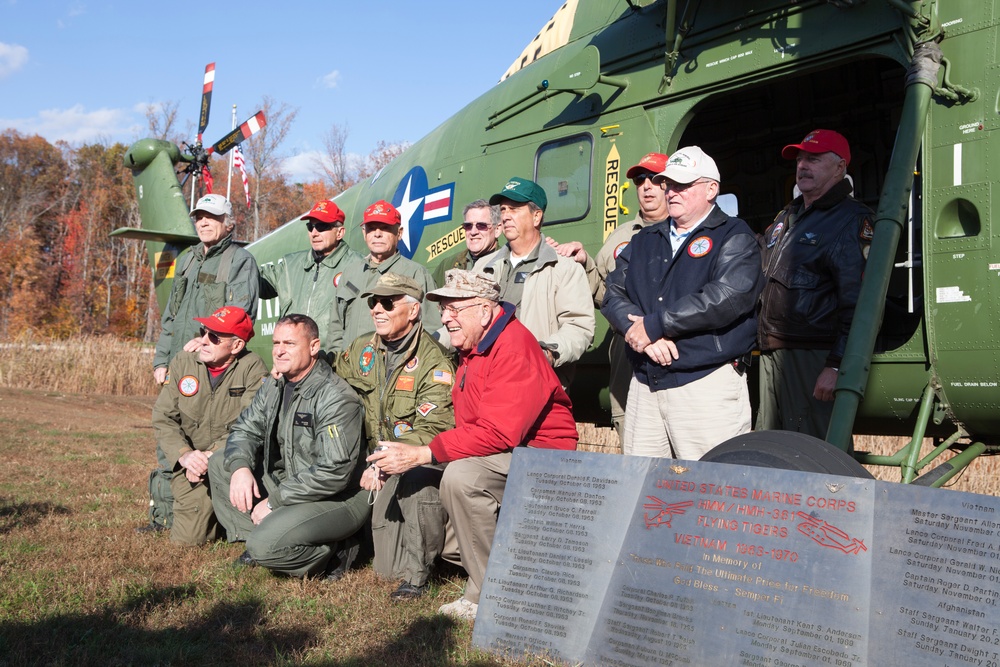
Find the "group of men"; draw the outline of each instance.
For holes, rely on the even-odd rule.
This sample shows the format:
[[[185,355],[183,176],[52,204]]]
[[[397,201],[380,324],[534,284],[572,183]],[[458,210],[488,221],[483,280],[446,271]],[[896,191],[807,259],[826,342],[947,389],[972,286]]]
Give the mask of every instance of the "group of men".
[[[696,145],[646,156],[626,172],[639,193],[639,216],[613,233],[593,260],[580,243],[557,243],[541,233],[548,196],[536,182],[515,177],[488,200],[473,201],[463,212],[467,247],[444,258],[438,277],[400,254],[401,215],[389,202],[377,201],[364,211],[361,224],[368,252],[363,258],[343,242],[345,215],[333,201],[320,201],[303,217],[311,247],[258,269],[251,255],[231,242],[232,214],[225,198],[207,194],[191,211],[201,243],[179,261],[154,364],[154,378],[164,386],[153,410],[160,469],[150,477],[150,525],[140,530],[171,529],[171,541],[191,546],[222,537],[247,544],[238,562],[290,575],[339,579],[356,559],[369,520],[376,573],[399,581],[393,600],[421,597],[437,558],[460,564],[470,576],[463,596],[440,610],[455,617],[474,619],[514,447],[575,449],[578,435],[567,394],[574,364],[594,340],[596,304],[616,332],[611,348],[613,418],[626,454],[696,459],[722,441],[752,428],[746,373],[754,349],[761,349],[761,403],[756,428],[796,430],[823,437],[871,234],[871,211],[851,196],[848,143],[836,132],[818,129],[781,152],[796,163],[798,194],[761,236],[717,205],[722,179],[715,161]],[[248,349],[257,294],[279,299],[281,316],[273,330],[273,371]]]

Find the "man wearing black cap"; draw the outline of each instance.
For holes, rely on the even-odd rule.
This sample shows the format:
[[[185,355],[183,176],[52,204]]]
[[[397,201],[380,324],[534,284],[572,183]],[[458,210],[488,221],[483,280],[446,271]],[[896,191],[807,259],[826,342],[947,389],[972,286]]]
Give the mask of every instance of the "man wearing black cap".
[[[362,261],[361,257],[343,241],[345,214],[332,200],[321,200],[303,218],[311,249],[287,254],[276,262],[263,265],[260,270],[262,299],[279,298],[280,316],[294,312],[310,316],[318,324],[322,350],[327,351],[327,332],[330,314],[343,273],[351,265]]]
[[[782,157],[796,160],[796,183],[801,193],[780,212],[761,238],[766,281],[760,302],[757,339],[761,350],[760,403],[755,429],[779,429],[797,431],[825,439],[832,410],[835,384],[860,289],[861,279],[873,230],[873,211],[852,197],[852,186],[845,174],[851,157],[848,141],[836,131],[819,129],[809,133],[801,143],[789,145],[782,150]]]
[[[500,191],[489,199],[490,205],[499,205],[502,229],[508,243],[495,253],[478,261],[473,269],[490,277],[500,285],[500,299],[515,305],[517,318],[534,335],[548,360],[555,370],[565,389],[571,381],[573,365],[592,344],[596,324],[591,294],[586,274],[582,266],[568,257],[562,257],[546,242],[541,230],[547,199],[545,191],[533,181],[513,176]]]

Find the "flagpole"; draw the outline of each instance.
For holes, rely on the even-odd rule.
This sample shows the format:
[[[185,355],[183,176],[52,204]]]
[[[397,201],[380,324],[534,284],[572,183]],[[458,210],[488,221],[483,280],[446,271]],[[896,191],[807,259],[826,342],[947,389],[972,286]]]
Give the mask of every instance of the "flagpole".
[[[228,165],[227,192],[226,196],[227,200],[231,201],[231,184],[233,167],[234,153],[230,150],[228,161]],[[231,129],[235,129],[237,125],[237,106],[235,103],[232,108],[232,112]]]

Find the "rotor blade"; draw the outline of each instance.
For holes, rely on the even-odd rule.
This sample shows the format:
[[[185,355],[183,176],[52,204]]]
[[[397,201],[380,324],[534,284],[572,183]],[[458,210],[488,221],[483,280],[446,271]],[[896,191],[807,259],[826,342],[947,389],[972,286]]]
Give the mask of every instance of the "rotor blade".
[[[213,86],[215,74],[215,62],[206,65],[203,86],[203,91],[197,139],[199,143],[202,141],[202,136],[208,124]]]
[[[266,121],[263,111],[259,111],[249,119],[206,150],[207,154],[216,153],[222,155],[226,153],[234,147],[266,126]]]

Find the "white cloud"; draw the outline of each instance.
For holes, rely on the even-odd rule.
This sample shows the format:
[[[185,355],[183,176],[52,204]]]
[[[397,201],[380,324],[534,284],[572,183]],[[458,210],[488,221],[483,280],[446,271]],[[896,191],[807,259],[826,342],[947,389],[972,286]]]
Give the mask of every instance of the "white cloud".
[[[4,78],[23,67],[28,62],[28,49],[22,46],[15,44],[7,44],[0,41],[0,79]]]
[[[337,87],[341,75],[339,70],[334,70],[322,77],[319,80],[323,87],[332,89]]]
[[[9,127],[26,134],[37,134],[52,142],[63,140],[72,143],[98,142],[105,139],[118,140],[126,140],[141,130],[141,126],[128,111],[121,109],[112,109],[104,108],[87,112],[82,105],[78,104],[66,109],[55,109],[41,110],[37,117],[22,119],[0,119],[0,127]]]

